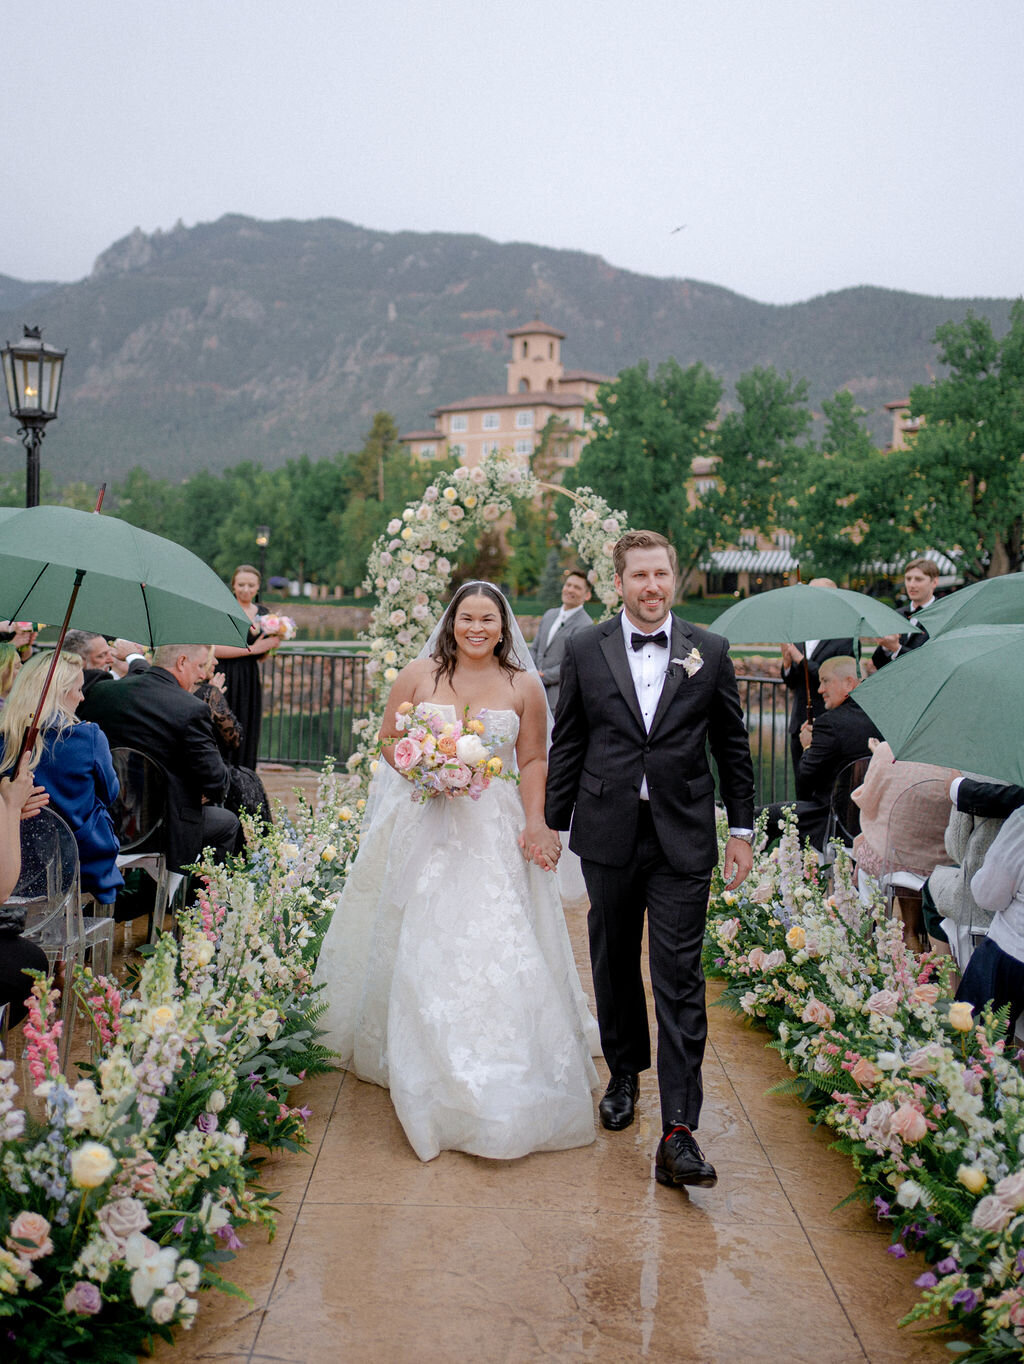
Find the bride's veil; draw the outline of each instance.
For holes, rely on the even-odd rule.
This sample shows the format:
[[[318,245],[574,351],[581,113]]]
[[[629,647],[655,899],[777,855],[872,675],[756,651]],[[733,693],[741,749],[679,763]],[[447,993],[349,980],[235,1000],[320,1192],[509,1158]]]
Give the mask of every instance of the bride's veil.
[[[429,658],[433,656],[442,630],[451,612],[455,600],[465,596],[465,589],[474,586],[484,587],[501,598],[510,638],[510,660],[520,669],[537,680],[538,685],[542,686],[538,670],[507,598],[493,583],[480,580],[471,580],[460,587],[434,626],[426,642],[417,655],[417,659]],[[379,763],[370,785],[362,826],[364,831],[370,827],[370,823],[391,812],[400,798],[409,799],[409,786],[383,758]],[[545,701],[546,723],[546,746],[550,748],[552,723],[552,718]]]

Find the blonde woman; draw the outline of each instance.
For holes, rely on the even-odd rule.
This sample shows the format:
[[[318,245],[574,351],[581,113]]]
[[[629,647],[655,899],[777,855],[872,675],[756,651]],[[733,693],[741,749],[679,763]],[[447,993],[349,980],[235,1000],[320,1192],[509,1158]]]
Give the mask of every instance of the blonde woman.
[[[77,720],[76,711],[82,700],[83,670],[80,656],[64,651],[59,657],[38,724],[40,729],[29,759],[37,783],[49,791],[51,808],[69,824],[78,843],[82,888],[101,903],[113,903],[124,880],[116,865],[119,845],[109,807],[118,795],[119,786],[112,762],[108,741],[97,725]],[[9,771],[37,708],[52,655],[51,651],[35,655],[20,671],[0,717],[0,738],[3,744],[0,776]]]
[[[0,709],[2,709],[16,677],[22,665],[21,657],[13,643],[9,641],[2,641],[0,645]]]

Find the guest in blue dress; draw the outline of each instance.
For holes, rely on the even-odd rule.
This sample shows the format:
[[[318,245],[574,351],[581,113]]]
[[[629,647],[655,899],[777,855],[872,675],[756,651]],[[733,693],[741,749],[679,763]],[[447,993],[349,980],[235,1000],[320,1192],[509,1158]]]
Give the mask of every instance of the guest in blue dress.
[[[75,713],[82,700],[83,668],[79,655],[65,652],[60,655],[40,720],[40,731],[31,758],[36,782],[50,793],[50,808],[60,815],[73,830],[78,846],[82,889],[103,904],[113,903],[124,880],[115,863],[120,848],[109,806],[118,796],[119,786],[106,736],[94,723],[78,720]],[[52,655],[49,651],[35,655],[19,672],[0,717],[0,737],[3,741],[2,773],[12,766],[31,717],[37,708]]]

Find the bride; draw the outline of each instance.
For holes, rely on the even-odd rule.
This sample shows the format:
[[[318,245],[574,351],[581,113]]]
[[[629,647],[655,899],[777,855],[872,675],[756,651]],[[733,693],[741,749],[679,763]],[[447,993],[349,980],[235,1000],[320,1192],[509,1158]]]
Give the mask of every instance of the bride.
[[[548,713],[542,687],[506,598],[491,584],[471,581],[458,590],[419,658],[400,671],[388,698],[381,733],[385,753],[371,787],[358,854],[322,946],[315,978],[324,988],[326,1039],[356,1076],[389,1088],[398,1117],[417,1155],[426,1162],[446,1148],[498,1159],[583,1145],[594,1141],[592,1049],[598,1049],[596,1030],[577,976],[553,870],[560,856],[560,837],[543,823]],[[484,742],[520,780],[495,779],[478,799],[437,797],[415,804],[411,785],[394,771],[392,742],[401,736],[395,714],[404,703],[428,705],[445,719],[480,718]]]

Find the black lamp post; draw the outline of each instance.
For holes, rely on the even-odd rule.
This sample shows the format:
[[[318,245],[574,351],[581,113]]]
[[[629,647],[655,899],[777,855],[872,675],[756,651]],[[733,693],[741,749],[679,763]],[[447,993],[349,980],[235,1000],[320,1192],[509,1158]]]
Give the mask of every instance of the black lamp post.
[[[259,567],[261,594],[264,586],[266,562],[266,553],[270,535],[270,528],[266,525],[257,526],[256,544],[259,549]]]
[[[15,344],[9,343],[0,351],[10,413],[20,423],[19,434],[27,450],[26,507],[39,505],[40,469],[40,448],[47,424],[57,416],[63,363],[66,353],[42,342],[40,328],[26,326],[21,341]]]

